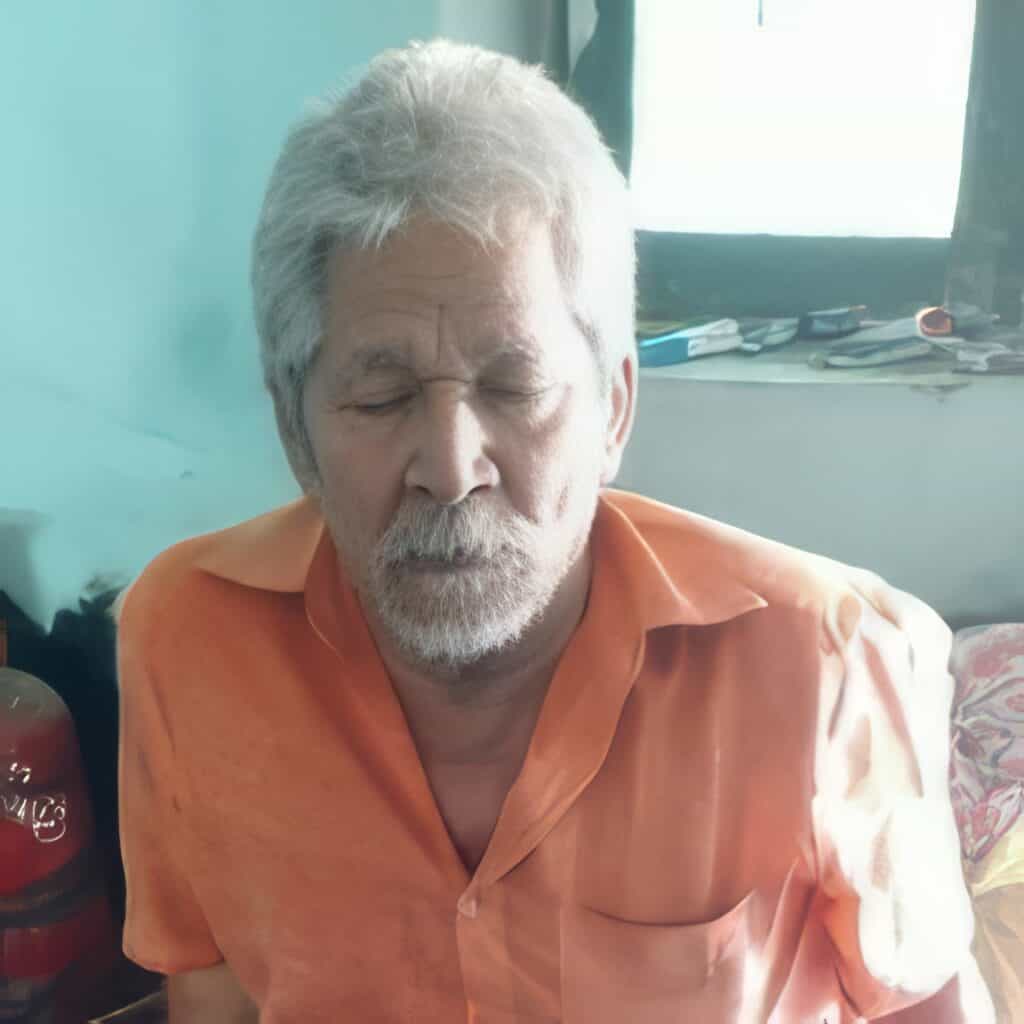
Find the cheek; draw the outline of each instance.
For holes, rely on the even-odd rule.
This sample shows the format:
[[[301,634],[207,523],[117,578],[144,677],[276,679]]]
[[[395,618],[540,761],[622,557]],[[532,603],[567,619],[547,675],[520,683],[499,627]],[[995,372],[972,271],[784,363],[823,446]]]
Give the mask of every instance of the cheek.
[[[342,534],[341,541],[363,547],[375,541],[390,523],[400,496],[400,474],[396,475],[386,450],[378,450],[370,443],[359,443],[336,430],[330,431],[321,424],[311,431],[311,441],[320,473],[321,500],[333,530]]]
[[[526,443],[517,444],[511,454],[516,470],[513,479],[527,508],[529,517],[536,522],[556,523],[575,518],[579,509],[589,504],[599,488],[600,459],[603,451],[600,416],[587,406],[571,403]]]

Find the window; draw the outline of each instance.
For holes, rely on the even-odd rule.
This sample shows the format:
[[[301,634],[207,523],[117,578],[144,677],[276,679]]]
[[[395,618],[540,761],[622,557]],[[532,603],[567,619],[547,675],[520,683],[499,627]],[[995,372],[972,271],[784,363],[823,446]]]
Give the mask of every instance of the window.
[[[975,11],[974,0],[637,0],[634,150],[631,181],[638,227],[660,232],[949,238],[958,191]]]

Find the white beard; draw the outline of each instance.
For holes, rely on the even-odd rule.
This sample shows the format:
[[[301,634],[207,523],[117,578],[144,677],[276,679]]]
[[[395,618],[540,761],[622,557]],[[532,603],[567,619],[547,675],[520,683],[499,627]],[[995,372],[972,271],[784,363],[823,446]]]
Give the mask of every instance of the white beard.
[[[525,572],[514,563],[518,560],[507,556],[471,569],[438,570],[427,573],[404,567],[392,568],[386,580],[375,581],[373,596],[380,620],[406,655],[423,664],[453,669],[462,668],[514,644],[548,605],[556,585],[539,588],[532,584],[538,579],[536,572]]]
[[[455,507],[421,503],[404,505],[374,550],[368,569],[367,592],[383,627],[407,657],[420,665],[452,671],[463,669],[514,645],[529,627],[543,615],[587,540],[594,505],[577,541],[558,557],[544,558],[545,547],[551,548],[550,534],[514,513],[499,519],[491,505],[472,498]],[[431,568],[422,568],[427,559]]]

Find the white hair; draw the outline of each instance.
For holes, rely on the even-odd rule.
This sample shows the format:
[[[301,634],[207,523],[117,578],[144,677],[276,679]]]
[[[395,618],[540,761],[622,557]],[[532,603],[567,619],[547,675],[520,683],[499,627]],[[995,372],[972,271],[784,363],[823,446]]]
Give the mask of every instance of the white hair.
[[[292,129],[273,170],[253,242],[251,279],[264,378],[274,400],[282,440],[296,475],[305,488],[316,482],[317,474],[302,414],[302,395],[308,370],[322,341],[327,259],[335,249],[366,249],[380,245],[418,213],[461,230],[485,245],[500,245],[507,217],[524,214],[548,223],[566,296],[574,318],[592,346],[603,383],[634,346],[635,247],[625,183],[589,116],[537,68],[479,48],[437,40],[381,53],[350,90],[318,101]]]

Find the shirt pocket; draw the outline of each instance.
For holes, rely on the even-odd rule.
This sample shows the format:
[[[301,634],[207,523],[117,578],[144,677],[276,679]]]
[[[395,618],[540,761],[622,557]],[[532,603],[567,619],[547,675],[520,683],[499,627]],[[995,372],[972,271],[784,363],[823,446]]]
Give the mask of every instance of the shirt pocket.
[[[581,906],[563,906],[561,928],[561,980],[564,1024],[680,1024],[691,1021],[731,1024],[744,1020],[744,975],[749,948],[748,929],[752,892],[726,913],[710,921],[684,925],[647,924],[624,920]],[[760,993],[747,993],[756,1005]]]

